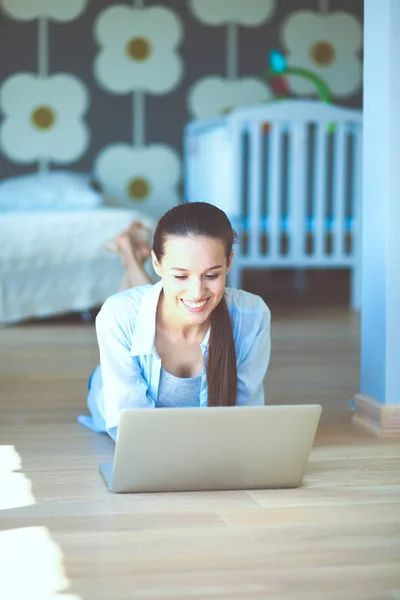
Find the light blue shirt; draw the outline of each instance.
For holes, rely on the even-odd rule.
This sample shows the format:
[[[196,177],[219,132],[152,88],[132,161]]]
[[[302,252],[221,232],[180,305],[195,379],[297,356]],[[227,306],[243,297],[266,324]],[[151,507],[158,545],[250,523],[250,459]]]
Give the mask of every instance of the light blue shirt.
[[[157,401],[162,360],[155,349],[156,313],[163,280],[156,283],[133,288],[117,293],[106,300],[96,319],[96,329],[100,355],[100,365],[94,372],[89,381],[88,406],[92,417],[78,417],[79,422],[98,432],[107,432],[115,439],[121,411],[134,408],[155,408]],[[245,291],[226,287],[225,296],[231,319],[236,352],[237,368],[237,391],[236,406],[264,404],[263,379],[268,367],[270,356],[270,310],[260,297]],[[201,343],[204,366],[201,378],[200,395],[200,407],[208,407],[208,397],[206,369],[210,328]]]

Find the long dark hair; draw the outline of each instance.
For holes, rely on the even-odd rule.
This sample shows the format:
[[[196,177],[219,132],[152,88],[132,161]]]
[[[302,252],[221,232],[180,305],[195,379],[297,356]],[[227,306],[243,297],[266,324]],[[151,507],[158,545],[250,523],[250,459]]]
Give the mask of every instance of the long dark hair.
[[[221,240],[224,244],[227,262],[230,257],[233,245],[236,241],[237,237],[226,214],[216,206],[203,202],[194,202],[176,206],[167,212],[160,220],[155,231],[153,243],[153,250],[159,263],[165,254],[165,246],[168,236],[180,237],[193,236],[198,236]],[[231,406],[236,404],[237,380],[236,354],[231,321],[225,297],[224,296],[212,313],[211,320],[211,327],[208,350],[207,367],[208,406]]]

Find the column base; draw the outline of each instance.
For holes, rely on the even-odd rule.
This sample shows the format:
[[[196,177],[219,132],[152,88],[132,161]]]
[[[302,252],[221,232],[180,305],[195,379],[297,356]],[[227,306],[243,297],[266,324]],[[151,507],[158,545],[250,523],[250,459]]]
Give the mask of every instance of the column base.
[[[360,427],[378,437],[384,438],[400,436],[400,405],[385,405],[369,397],[362,394],[355,394],[354,401],[355,410],[352,419],[352,423]]]

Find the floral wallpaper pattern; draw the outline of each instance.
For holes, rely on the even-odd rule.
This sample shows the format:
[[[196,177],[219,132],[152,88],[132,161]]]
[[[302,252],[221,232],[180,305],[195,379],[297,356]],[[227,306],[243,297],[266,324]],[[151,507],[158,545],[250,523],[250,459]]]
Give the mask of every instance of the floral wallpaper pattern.
[[[181,191],[183,127],[189,119],[224,114],[236,106],[259,103],[272,98],[272,90],[260,74],[268,65],[270,49],[278,48],[284,53],[290,65],[311,69],[327,81],[335,102],[359,107],[361,103],[362,0],[349,3],[341,0],[108,0],[2,0],[0,18],[0,178],[30,171],[58,168],[93,172],[109,197],[121,205],[139,205],[156,218],[180,200]],[[307,81],[293,77],[287,81],[293,95],[301,97],[314,94]]]
[[[359,19],[345,12],[327,13],[320,14],[315,12],[302,10],[294,12],[285,19],[282,29],[282,38],[289,64],[294,63],[299,67],[310,69],[325,80],[334,96],[338,98],[345,98],[355,93],[360,89],[362,69],[359,55],[362,43],[362,28]],[[298,95],[311,94],[312,90],[311,84],[303,78],[293,78],[289,82],[292,91]]]

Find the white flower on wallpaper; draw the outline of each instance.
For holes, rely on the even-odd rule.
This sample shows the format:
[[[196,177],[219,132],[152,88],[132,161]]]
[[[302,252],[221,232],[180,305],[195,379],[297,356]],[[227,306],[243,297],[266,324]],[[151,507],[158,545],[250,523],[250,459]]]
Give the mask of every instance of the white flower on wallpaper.
[[[133,148],[129,145],[120,143],[111,145],[102,150],[95,161],[94,171],[107,197],[114,203],[135,206],[151,217],[158,219],[170,208],[179,202],[177,188],[181,173],[181,166],[179,157],[175,149],[159,144],[154,144],[144,147]]]
[[[275,0],[190,0],[190,6],[194,14],[198,19],[206,24],[215,26],[230,23],[247,26],[256,26],[261,24],[267,20],[273,13],[275,6]]]
[[[262,103],[272,97],[267,84],[260,79],[252,77],[245,77],[235,80],[224,79],[223,77],[215,76],[209,76],[201,79],[194,84],[189,92],[188,101],[188,105],[189,111],[193,117],[207,117],[229,113],[234,108]]]
[[[0,104],[4,117],[0,132],[0,142],[4,154],[14,161],[23,163],[35,161],[42,158],[61,163],[77,161],[87,149],[89,141],[89,130],[82,117],[88,106],[88,92],[83,83],[74,76],[67,74],[59,74],[46,78],[41,78],[33,74],[21,73],[9,77],[0,88]]]
[[[321,14],[310,11],[299,11],[290,14],[284,22],[282,32],[282,39],[288,51],[286,55],[289,65],[308,69],[320,76],[325,80],[334,96],[343,97],[354,94],[360,87],[362,79],[362,67],[358,53],[362,45],[362,26],[359,20],[351,14],[343,12],[337,12]],[[288,81],[293,92],[297,94],[306,94],[315,93],[315,87],[309,82],[301,77],[289,76]]]
[[[182,61],[177,49],[182,37],[182,28],[180,20],[174,12],[164,7],[134,8],[122,5],[115,5],[104,10],[98,17],[95,23],[95,36],[102,49],[96,58],[94,68],[96,78],[107,91],[120,94],[136,91],[149,92],[155,94],[168,93],[178,85],[182,77],[183,71]]]
[[[15,19],[26,21],[35,19],[41,17],[49,18],[57,21],[64,22],[72,20],[80,16],[84,11],[87,5],[88,0],[2,0],[2,4],[4,12]]]

